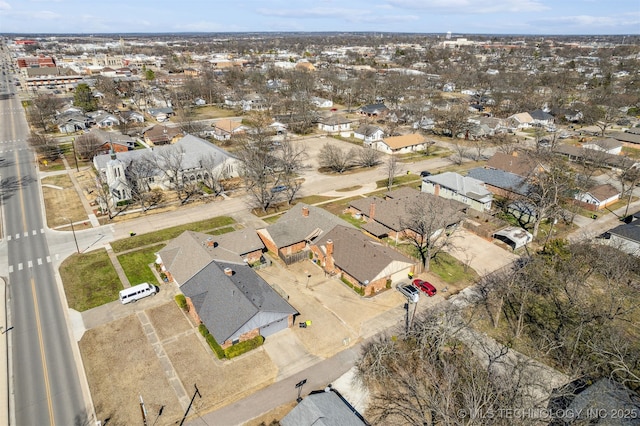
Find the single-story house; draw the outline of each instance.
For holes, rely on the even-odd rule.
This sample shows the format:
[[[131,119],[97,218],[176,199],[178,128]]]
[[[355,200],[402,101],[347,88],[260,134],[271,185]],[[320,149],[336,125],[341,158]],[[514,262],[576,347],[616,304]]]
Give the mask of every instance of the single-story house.
[[[491,209],[493,197],[492,193],[484,187],[484,183],[477,179],[467,176],[463,176],[457,173],[451,172],[446,172],[441,174],[426,176],[422,178],[422,184],[421,191],[448,199],[453,199],[468,205],[472,208],[479,211],[487,211]]]
[[[159,122],[164,122],[168,121],[171,116],[175,115],[174,110],[170,107],[166,107],[164,108],[152,108],[147,111],[150,116]]]
[[[636,147],[640,142],[640,135],[629,131],[623,132],[617,132],[610,135],[610,137],[624,143],[627,146]]]
[[[337,133],[351,131],[351,125],[352,121],[344,117],[338,116],[331,116],[327,117],[320,117],[318,120],[318,129],[326,132],[333,133]]]
[[[640,256],[640,212],[635,212],[631,217],[631,221],[628,223],[622,224],[608,231],[609,237],[609,244],[625,252],[636,256]]]
[[[58,128],[61,133],[72,133],[83,130],[87,129],[92,121],[92,119],[81,112],[69,110],[60,114],[56,117],[55,122]]]
[[[582,147],[586,149],[590,149],[604,152],[608,154],[615,155],[620,155],[622,151],[623,143],[615,139],[611,138],[606,138],[583,143]]]
[[[219,344],[224,348],[260,335],[267,337],[277,332],[292,326],[298,312],[249,266],[245,263],[240,255],[219,242],[218,236],[214,236],[186,231],[168,244],[158,253],[156,262],[160,264],[168,279],[175,283],[187,299],[190,314],[196,322],[204,324]]]
[[[316,391],[312,392],[298,403],[279,423],[283,426],[367,426],[369,425],[350,403],[345,400],[345,398],[332,388],[328,387],[323,391]]]
[[[143,133],[144,139],[146,143],[153,146],[157,146],[170,144],[175,142],[184,136],[183,133],[179,127],[169,127],[163,124],[164,125],[155,125]]]
[[[374,149],[390,154],[400,154],[426,150],[431,143],[423,136],[417,133],[388,137],[371,144]]]
[[[532,119],[532,125],[538,125],[544,127],[549,127],[553,126],[555,120],[554,116],[546,112],[541,109],[537,109],[528,113]]]
[[[120,132],[114,131],[107,131],[94,128],[88,132],[77,137],[75,143],[79,145],[83,143],[83,139],[88,138],[92,140],[94,155],[105,154],[111,152],[124,153],[134,150],[135,146],[135,140],[129,136],[121,134]]]
[[[591,149],[587,149],[582,147],[564,144],[558,144],[553,148],[553,152],[566,157],[571,161],[578,161],[590,163],[593,163],[601,167],[606,167],[615,170],[623,170],[638,167],[640,164],[635,160],[630,157],[618,155],[609,154],[603,151]]]
[[[478,180],[484,183],[484,187],[496,195],[511,199],[525,196],[530,193],[531,187],[526,178],[522,176],[502,170],[479,167],[468,171],[467,176]]]
[[[289,210],[276,222],[262,229],[258,229],[257,232],[267,249],[284,259],[303,251],[337,225],[352,227],[349,223],[321,208],[302,203],[298,203]],[[304,260],[303,256],[296,260]]]
[[[220,141],[228,140],[234,135],[241,134],[247,131],[249,128],[240,122],[227,119],[221,119],[216,121],[213,125],[214,131],[213,137],[217,140],[222,140]]]
[[[137,111],[134,111],[128,110],[126,111],[121,111],[119,112],[119,116],[126,122],[133,122],[144,123],[145,119],[143,114]]]
[[[334,102],[329,99],[318,97],[312,97],[310,102],[318,108],[331,108],[333,107],[333,103]]]
[[[384,131],[380,128],[376,126],[370,125],[362,125],[354,131],[354,136],[355,138],[363,140],[365,145],[369,145],[374,142],[382,140],[384,136]]]
[[[376,104],[372,104],[363,106],[358,109],[357,113],[371,117],[376,117],[384,115],[389,110],[387,106],[381,103]]]
[[[486,168],[501,170],[521,176],[525,177],[534,176],[539,172],[543,170],[542,166],[538,162],[528,155],[515,151],[511,154],[497,152],[487,161]]]
[[[463,220],[468,206],[455,200],[443,198],[409,188],[403,188],[387,192],[383,198],[373,196],[351,201],[346,211],[355,217],[367,221],[360,229],[378,238],[390,237],[397,242],[407,233],[413,232],[404,226],[410,218],[412,208],[419,203],[426,203],[432,206],[432,210],[439,215],[438,223],[443,223],[446,228],[455,226]]]
[[[400,253],[390,247],[368,237],[359,230],[341,225],[337,225],[311,245],[310,249],[313,253],[313,259],[321,265],[327,273],[338,275],[352,284],[363,289],[365,295],[372,295],[407,277],[409,272],[413,272],[415,261]]]
[[[533,119],[527,111],[523,113],[518,113],[511,116],[507,118],[508,124],[511,128],[515,128],[519,129],[531,127],[533,123]]]
[[[109,128],[120,124],[120,120],[114,114],[103,112],[94,117],[94,120],[97,126],[101,128]]]
[[[608,183],[599,185],[587,191],[578,191],[574,196],[576,203],[589,210],[595,211],[604,209],[608,206],[617,202],[620,198],[621,193],[617,188]]]

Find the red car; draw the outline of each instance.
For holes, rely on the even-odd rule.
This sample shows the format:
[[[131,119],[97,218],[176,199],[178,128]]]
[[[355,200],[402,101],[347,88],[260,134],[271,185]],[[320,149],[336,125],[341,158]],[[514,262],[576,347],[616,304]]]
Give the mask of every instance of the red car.
[[[430,297],[434,296],[437,292],[436,288],[430,283],[419,279],[415,279],[414,281],[413,279],[413,285],[419,289],[424,292]]]

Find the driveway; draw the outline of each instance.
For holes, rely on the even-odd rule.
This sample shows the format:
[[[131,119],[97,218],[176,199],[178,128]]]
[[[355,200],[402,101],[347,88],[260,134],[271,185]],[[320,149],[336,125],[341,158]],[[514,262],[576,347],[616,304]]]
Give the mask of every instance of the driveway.
[[[455,232],[453,242],[454,246],[446,251],[460,261],[470,266],[481,276],[485,275],[508,265],[520,257],[511,251],[506,250],[495,244],[463,228],[460,228]]]

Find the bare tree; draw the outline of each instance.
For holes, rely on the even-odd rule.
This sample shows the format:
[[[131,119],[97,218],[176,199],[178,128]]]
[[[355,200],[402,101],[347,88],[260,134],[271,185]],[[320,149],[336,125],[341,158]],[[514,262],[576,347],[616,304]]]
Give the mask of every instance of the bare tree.
[[[50,128],[54,121],[58,109],[62,103],[61,99],[55,97],[54,95],[42,94],[32,100],[29,108],[28,109],[28,115],[31,122],[35,127],[46,133]]]
[[[390,155],[386,161],[385,166],[387,173],[387,189],[390,190],[393,185],[394,179],[397,174],[401,172],[401,166],[397,159],[396,155]]]
[[[164,193],[158,189],[152,189],[150,183],[155,176],[157,170],[154,162],[148,157],[142,157],[134,160],[130,160],[125,167],[125,173],[127,180],[130,184],[131,195],[133,202],[138,203],[143,211],[147,211],[151,208],[156,206],[164,200]]]
[[[326,143],[321,149],[318,155],[320,166],[341,174],[353,166],[354,150],[347,150],[337,146]]]
[[[412,246],[420,259],[425,270],[429,270],[431,259],[435,258],[442,250],[452,245],[456,226],[462,220],[462,214],[451,201],[429,194],[421,194],[422,196],[414,203],[407,208],[407,213],[400,219],[400,226],[403,230],[403,240]]]
[[[95,134],[87,133],[89,134],[84,134],[76,138],[74,144],[78,158],[89,159],[93,158],[101,148],[103,144]]]
[[[199,182],[194,174],[184,174],[184,151],[182,147],[178,146],[171,146],[161,150],[157,150],[153,160],[153,164],[157,169],[162,171],[182,204],[186,203],[194,196],[202,193]]]
[[[434,110],[434,115],[438,126],[443,133],[448,134],[452,138],[456,138],[470,128],[471,124],[467,121],[470,114],[465,105],[455,105],[446,110]]]
[[[53,139],[52,139],[46,135],[37,133],[31,133],[27,140],[28,144],[35,149],[38,154],[44,159],[48,161],[52,161],[56,159],[60,156],[61,151]]]
[[[354,161],[357,166],[364,167],[372,167],[378,165],[380,162],[381,153],[373,148],[365,147],[361,147],[355,151],[356,156]]]

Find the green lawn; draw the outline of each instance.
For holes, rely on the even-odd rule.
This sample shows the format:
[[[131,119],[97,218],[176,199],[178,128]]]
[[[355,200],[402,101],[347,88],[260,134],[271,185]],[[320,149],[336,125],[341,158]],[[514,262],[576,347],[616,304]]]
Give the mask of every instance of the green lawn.
[[[434,273],[444,281],[450,284],[464,282],[471,283],[477,280],[478,274],[471,267],[465,267],[464,264],[447,253],[441,251],[436,258],[431,260],[430,265],[430,272]]]
[[[118,299],[118,294],[123,287],[105,249],[82,254],[75,254],[65,260],[60,268],[60,273],[63,283],[69,307],[81,312]]]
[[[154,263],[156,258],[155,254],[163,248],[166,244],[159,244],[153,246],[124,254],[118,256],[118,260],[122,267],[131,285],[134,285],[146,282],[154,284],[158,281],[148,265]]]
[[[210,231],[216,228],[225,227],[235,223],[233,218],[225,216],[221,216],[206,220],[173,227],[154,232],[127,238],[112,242],[111,245],[113,251],[117,253],[148,245],[170,240],[176,237],[187,230],[202,232]]]
[[[219,228],[205,233],[212,235],[220,235],[235,231],[235,228],[232,226],[228,226],[230,227]]]
[[[417,183],[421,182],[421,176],[414,174],[406,174],[394,177],[393,181],[393,185],[403,185],[414,182]],[[384,179],[376,181],[377,188],[386,188],[388,183],[388,179]]]

